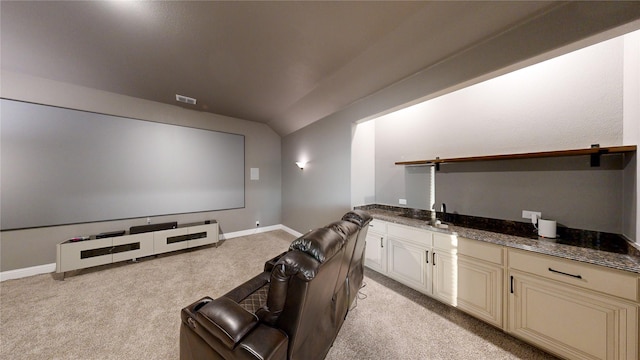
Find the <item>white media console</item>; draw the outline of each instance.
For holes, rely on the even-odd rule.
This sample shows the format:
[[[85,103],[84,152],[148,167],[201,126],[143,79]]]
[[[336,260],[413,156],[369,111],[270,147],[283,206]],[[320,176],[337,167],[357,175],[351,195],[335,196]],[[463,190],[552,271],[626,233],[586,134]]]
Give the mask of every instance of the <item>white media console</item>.
[[[91,239],[80,241],[74,241],[70,240],[57,244],[57,250],[56,273],[61,273],[64,280],[64,272],[139,258],[153,255],[211,244],[217,244],[219,237],[218,223],[214,220],[208,223],[192,224],[180,226],[175,228],[109,237],[99,238],[91,237]]]

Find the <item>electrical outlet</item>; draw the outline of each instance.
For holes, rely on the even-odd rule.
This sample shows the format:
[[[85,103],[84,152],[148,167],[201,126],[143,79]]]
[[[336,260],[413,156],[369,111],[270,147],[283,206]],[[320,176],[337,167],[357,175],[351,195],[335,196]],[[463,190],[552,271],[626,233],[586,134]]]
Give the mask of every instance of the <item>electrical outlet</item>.
[[[536,223],[538,218],[539,220],[541,217],[541,212],[540,212],[524,210],[522,212],[522,218],[529,219],[531,219],[533,223]]]
[[[405,199],[399,199],[399,204],[402,205],[407,205],[407,200]]]
[[[147,224],[151,224],[151,218],[149,217],[147,217],[146,222],[147,220]]]
[[[259,227],[260,225],[260,223],[257,219],[256,223],[256,227]]]

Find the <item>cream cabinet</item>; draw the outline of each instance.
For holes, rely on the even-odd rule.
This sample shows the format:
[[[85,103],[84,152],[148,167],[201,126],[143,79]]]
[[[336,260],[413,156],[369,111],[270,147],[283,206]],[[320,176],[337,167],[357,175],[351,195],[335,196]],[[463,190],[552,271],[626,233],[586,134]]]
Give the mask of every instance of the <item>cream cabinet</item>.
[[[456,255],[457,241],[455,236],[393,223],[386,223],[386,237],[381,237],[386,245],[381,256],[386,258],[386,275],[414,289],[448,304],[455,305],[457,292],[456,267]],[[371,251],[377,256],[377,245]],[[367,265],[375,270],[377,268]],[[383,228],[377,225],[379,230]]]
[[[374,220],[367,237],[366,266],[444,303],[451,305],[510,334],[561,357],[569,359],[612,359],[639,360],[640,320],[640,278],[636,274],[498,245],[414,227]]]
[[[504,289],[503,284],[505,251],[502,246],[458,237],[457,268],[455,306],[460,309],[488,323],[500,328],[504,328],[503,317],[503,305]]]
[[[429,265],[429,261],[432,244],[432,234],[426,231],[396,224],[388,224],[388,247],[387,252],[388,264],[387,275],[396,280],[421,292],[430,294],[432,289],[431,276],[431,268]]]
[[[631,360],[638,359],[638,281],[637,276],[626,273],[549,256],[509,249],[508,255],[509,267],[509,291],[508,332],[550,352],[569,359],[620,359]]]
[[[456,306],[458,282],[457,276],[458,272],[457,257],[457,237],[450,235],[438,233],[433,233],[433,243],[431,264],[432,266],[432,288],[433,286],[432,296],[445,303]]]
[[[383,274],[387,273],[386,230],[387,223],[385,222],[373,219],[369,224],[369,229],[367,233],[366,240],[364,259],[365,266]]]

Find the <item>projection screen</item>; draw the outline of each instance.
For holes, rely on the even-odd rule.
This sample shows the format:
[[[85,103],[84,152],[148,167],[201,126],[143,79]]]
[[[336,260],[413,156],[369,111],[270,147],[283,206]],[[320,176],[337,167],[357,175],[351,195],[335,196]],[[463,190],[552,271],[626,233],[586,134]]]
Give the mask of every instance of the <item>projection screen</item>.
[[[244,207],[244,136],[240,135],[113,116],[4,99],[0,99],[0,189],[0,228],[6,230],[194,212],[239,208]]]

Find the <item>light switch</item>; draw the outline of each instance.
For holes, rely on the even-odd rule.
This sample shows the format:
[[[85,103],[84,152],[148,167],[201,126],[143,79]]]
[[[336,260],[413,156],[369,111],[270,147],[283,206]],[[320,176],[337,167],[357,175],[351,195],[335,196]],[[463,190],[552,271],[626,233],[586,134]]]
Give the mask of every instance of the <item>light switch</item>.
[[[253,180],[259,180],[259,168],[250,168],[250,179]]]

